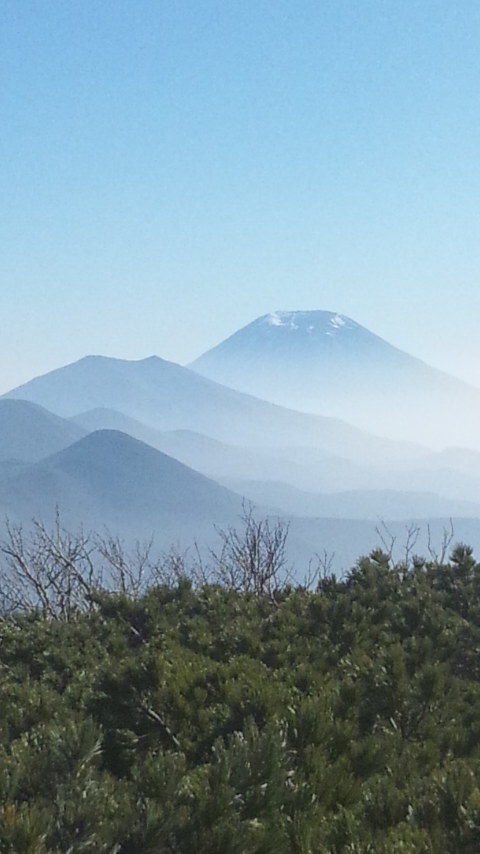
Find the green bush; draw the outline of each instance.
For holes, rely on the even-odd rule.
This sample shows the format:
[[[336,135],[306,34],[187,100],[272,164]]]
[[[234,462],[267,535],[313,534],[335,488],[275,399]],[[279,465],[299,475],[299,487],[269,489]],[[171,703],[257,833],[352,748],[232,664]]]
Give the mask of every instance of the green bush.
[[[448,563],[413,561],[411,567],[393,566],[381,552],[361,561],[343,580],[324,578],[315,591],[288,586],[260,591],[227,589],[218,584],[191,584],[186,578],[156,585],[139,594],[91,592],[89,606],[49,613],[34,608],[6,613],[0,623],[0,852],[23,853],[187,854],[310,854],[428,854],[478,854],[480,847],[480,568],[466,547],[457,547]]]

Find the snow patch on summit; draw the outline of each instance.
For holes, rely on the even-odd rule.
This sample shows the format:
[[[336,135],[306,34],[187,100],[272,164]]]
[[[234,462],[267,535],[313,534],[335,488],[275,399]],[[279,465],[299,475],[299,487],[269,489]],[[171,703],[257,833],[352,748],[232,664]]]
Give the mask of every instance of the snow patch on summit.
[[[268,325],[273,326],[282,326],[283,322],[281,318],[279,317],[278,313],[272,313],[267,316],[266,321]]]
[[[346,320],[341,315],[337,314],[336,314],[330,319],[330,323],[333,327],[337,329],[342,327],[346,325]]]
[[[268,315],[266,319],[267,324],[271,326],[282,327],[280,326],[287,327],[291,329],[298,329],[298,325],[294,321],[294,313],[290,312],[283,312],[277,311]]]
[[[353,326],[354,324],[341,314],[336,313],[331,315],[327,312],[299,312],[279,311],[277,310],[265,316],[262,321],[267,325],[274,327],[281,327],[291,330],[297,330],[302,329],[309,335],[317,331],[327,335],[331,335],[344,327],[348,328]]]

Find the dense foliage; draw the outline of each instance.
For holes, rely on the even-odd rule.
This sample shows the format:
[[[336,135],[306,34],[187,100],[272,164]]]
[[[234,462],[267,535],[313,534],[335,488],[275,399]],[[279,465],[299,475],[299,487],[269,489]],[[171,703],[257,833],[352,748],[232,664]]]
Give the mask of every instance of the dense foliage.
[[[186,578],[132,595],[102,592],[91,594],[90,608],[62,617],[45,616],[40,610],[8,615],[0,622],[1,688],[0,721],[0,851],[21,854],[79,852],[251,854],[316,852],[395,854],[402,852],[461,852],[475,854],[480,850],[480,570],[467,548],[457,547],[450,561],[396,566],[380,551],[363,560],[341,581],[325,576],[314,591],[286,586],[272,595],[229,589],[217,584],[194,585]]]

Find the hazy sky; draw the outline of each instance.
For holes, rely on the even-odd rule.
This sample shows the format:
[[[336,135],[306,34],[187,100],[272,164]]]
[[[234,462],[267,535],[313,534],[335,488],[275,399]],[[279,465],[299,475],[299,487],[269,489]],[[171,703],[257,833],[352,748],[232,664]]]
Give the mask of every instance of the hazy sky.
[[[274,309],[329,309],[348,314],[397,345],[480,384],[480,5],[478,0],[297,0],[170,0],[3,0],[0,10],[1,138],[1,279],[0,390],[90,352],[133,358],[154,354],[185,362],[255,317]]]

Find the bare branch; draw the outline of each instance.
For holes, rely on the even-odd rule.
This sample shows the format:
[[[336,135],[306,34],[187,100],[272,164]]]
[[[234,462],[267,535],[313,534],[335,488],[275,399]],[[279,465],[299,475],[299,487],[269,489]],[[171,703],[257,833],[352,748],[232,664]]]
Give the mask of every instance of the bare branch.
[[[255,518],[252,505],[244,501],[241,519],[244,528],[239,532],[236,528],[216,529],[220,539],[220,548],[210,550],[210,557],[212,564],[211,580],[230,589],[256,593],[258,595],[269,595],[273,601],[275,591],[284,586],[289,576],[286,564],[286,542],[288,535],[289,526],[278,519],[273,525],[268,518],[259,520]]]
[[[380,518],[378,525],[374,528],[381,541],[390,564],[393,562],[393,553],[397,537],[392,534],[384,520]]]

